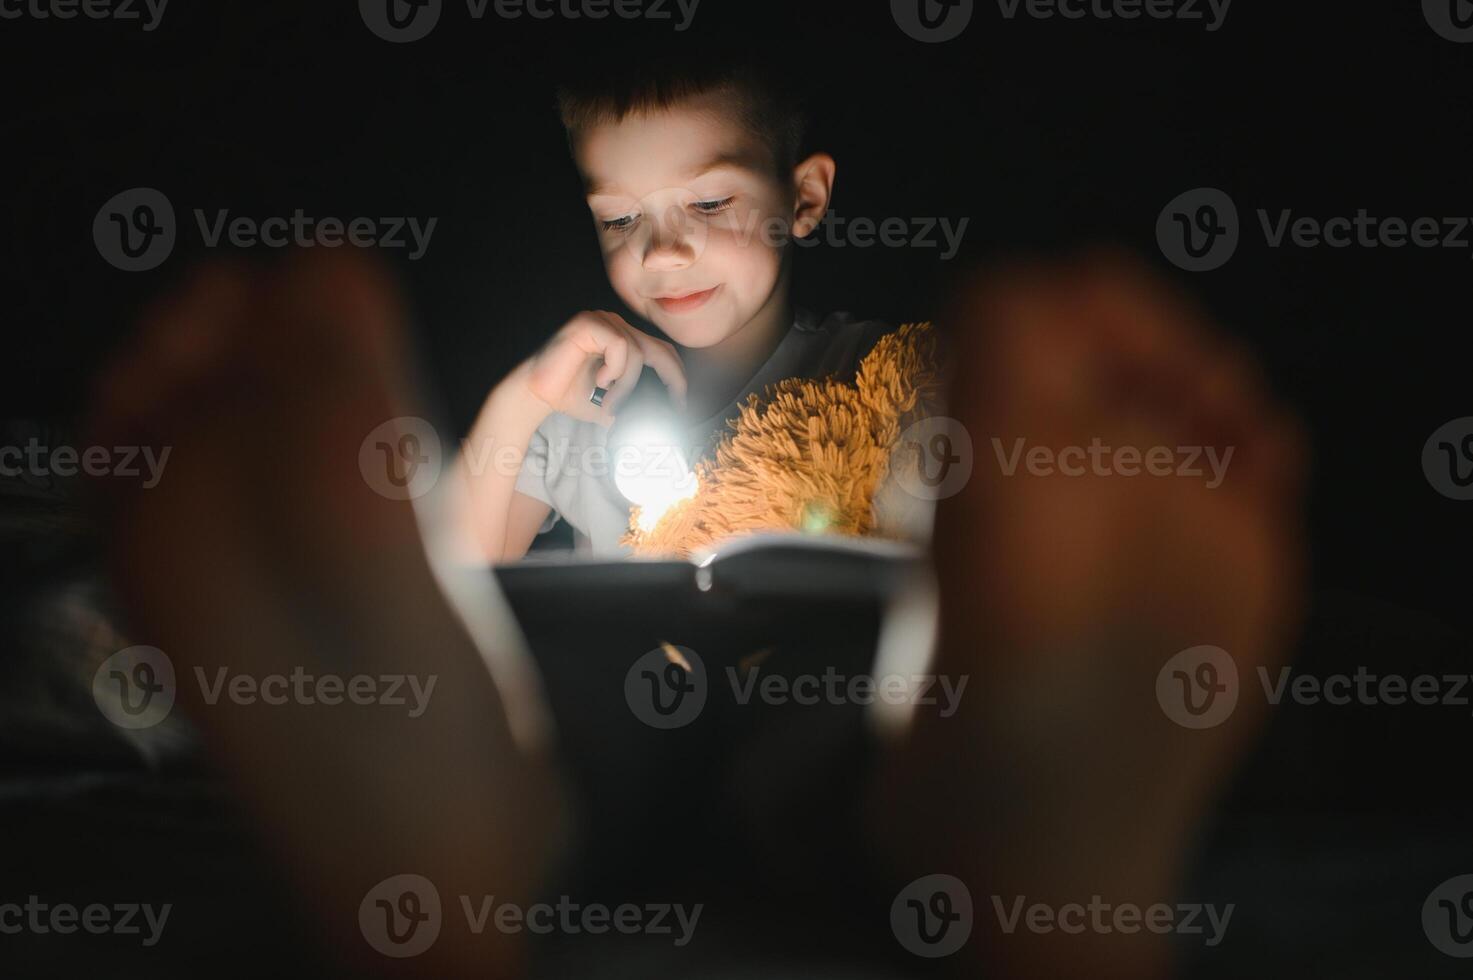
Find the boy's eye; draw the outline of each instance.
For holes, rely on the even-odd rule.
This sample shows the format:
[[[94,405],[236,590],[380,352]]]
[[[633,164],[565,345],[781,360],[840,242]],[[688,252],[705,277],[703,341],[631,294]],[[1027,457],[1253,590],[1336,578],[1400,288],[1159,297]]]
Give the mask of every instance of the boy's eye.
[[[692,206],[702,213],[709,214],[719,213],[730,208],[734,199],[733,197],[729,197],[719,200],[699,201],[694,203]]]
[[[601,222],[603,229],[607,231],[619,231],[626,230],[634,224],[637,219],[637,215],[630,214],[607,220]]]
[[[700,213],[708,215],[715,214],[728,210],[732,205],[735,196],[727,198],[692,202],[690,206]],[[600,224],[605,231],[613,232],[630,230],[638,221],[640,216],[637,212],[615,218],[601,220]]]

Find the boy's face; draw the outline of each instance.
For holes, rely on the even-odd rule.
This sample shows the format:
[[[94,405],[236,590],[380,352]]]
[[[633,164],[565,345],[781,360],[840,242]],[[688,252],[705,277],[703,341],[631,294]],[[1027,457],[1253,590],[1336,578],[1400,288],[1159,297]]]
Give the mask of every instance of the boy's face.
[[[710,347],[730,337],[776,299],[782,277],[784,248],[794,214],[795,194],[792,184],[778,180],[770,149],[736,120],[728,95],[712,94],[686,100],[675,106],[592,127],[581,136],[574,154],[585,182],[610,281],[623,302],[683,347]]]

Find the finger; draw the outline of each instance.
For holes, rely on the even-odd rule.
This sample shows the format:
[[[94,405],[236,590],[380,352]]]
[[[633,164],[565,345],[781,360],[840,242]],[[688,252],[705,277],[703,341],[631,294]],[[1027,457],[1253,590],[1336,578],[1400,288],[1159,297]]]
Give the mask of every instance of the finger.
[[[687,406],[687,380],[682,362],[674,346],[635,329],[633,334],[646,363],[653,368],[669,390],[672,398],[680,410],[684,411]]]
[[[609,394],[605,397],[603,407],[606,414],[611,418],[617,415],[619,407],[630,395],[639,382],[645,365],[645,358],[639,345],[631,338],[625,349],[624,371],[608,385],[602,385],[609,388]]]
[[[603,364],[595,373],[595,384],[600,388],[611,389],[617,380],[625,374],[632,349],[636,346],[627,335],[622,334],[616,338],[609,340],[602,350]]]
[[[561,394],[578,380],[592,375],[589,366],[591,356],[606,357],[606,352],[611,345],[627,342],[627,337],[600,316],[589,313],[580,315],[566,334],[554,340],[540,357],[537,372],[541,384]],[[586,398],[589,392],[583,392],[582,397]]]
[[[683,364],[674,345],[659,339],[634,327],[616,313],[602,311],[609,321],[625,330],[637,345],[647,365],[653,368],[667,387],[681,409],[686,406],[687,384]]]

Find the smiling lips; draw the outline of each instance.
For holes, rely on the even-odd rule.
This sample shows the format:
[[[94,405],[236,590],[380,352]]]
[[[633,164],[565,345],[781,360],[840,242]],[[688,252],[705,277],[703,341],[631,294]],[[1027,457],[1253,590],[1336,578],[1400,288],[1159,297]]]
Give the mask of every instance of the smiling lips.
[[[716,292],[720,285],[704,290],[672,296],[660,297],[652,297],[657,304],[665,311],[671,313],[683,313],[692,311],[704,305]]]

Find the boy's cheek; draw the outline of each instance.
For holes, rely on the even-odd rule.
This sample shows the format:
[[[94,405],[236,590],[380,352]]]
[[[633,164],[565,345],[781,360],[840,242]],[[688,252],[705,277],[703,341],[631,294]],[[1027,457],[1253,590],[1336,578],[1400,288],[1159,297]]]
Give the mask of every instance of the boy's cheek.
[[[737,287],[744,293],[763,292],[777,277],[780,270],[783,253],[781,238],[775,242],[769,238],[721,235],[712,237],[707,252],[708,265],[719,269],[721,279]]]
[[[740,247],[769,249],[781,248],[790,234],[790,223],[781,212],[759,207],[732,210],[723,216],[726,220],[715,224],[711,234],[722,236]]]
[[[617,247],[604,253],[604,264],[607,277],[618,295],[627,303],[634,305],[639,299],[637,287],[641,267],[628,249]]]
[[[641,316],[649,316],[653,313],[647,309],[648,303],[635,287],[629,284],[611,279],[616,295],[630,310]]]
[[[599,244],[606,268],[612,272],[614,264],[622,257],[628,258],[631,254],[631,248],[628,238],[616,233],[606,232],[599,235]]]

